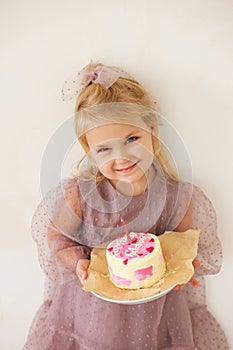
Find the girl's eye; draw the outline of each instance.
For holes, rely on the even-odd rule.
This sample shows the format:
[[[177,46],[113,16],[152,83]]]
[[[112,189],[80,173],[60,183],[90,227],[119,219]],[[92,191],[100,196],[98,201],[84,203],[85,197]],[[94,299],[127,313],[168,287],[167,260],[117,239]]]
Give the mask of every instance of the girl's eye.
[[[125,143],[127,143],[125,144],[131,143],[137,140],[138,140],[139,137],[135,136],[131,136],[133,137],[129,137],[126,141]]]
[[[99,149],[98,148],[97,153],[99,153],[106,152],[106,151],[110,150],[110,148],[104,147],[103,147]]]

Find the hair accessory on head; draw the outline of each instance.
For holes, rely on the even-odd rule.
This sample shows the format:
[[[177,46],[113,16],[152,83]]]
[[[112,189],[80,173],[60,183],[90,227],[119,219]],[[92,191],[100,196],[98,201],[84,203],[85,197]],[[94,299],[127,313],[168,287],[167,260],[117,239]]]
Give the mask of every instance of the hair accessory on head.
[[[95,65],[91,62],[87,65],[83,69],[70,79],[66,80],[63,86],[61,96],[62,94],[62,100],[65,101],[70,100],[79,95],[82,90],[87,86],[92,83],[99,84],[106,89],[110,87],[116,82],[119,77],[122,77],[130,79],[135,80],[131,75],[121,69],[117,67]]]

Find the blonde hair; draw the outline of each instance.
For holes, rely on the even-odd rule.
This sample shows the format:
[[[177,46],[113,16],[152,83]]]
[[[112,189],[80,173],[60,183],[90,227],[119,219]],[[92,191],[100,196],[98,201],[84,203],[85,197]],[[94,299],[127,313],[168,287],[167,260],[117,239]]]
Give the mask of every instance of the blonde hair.
[[[126,122],[134,124],[135,120],[135,116],[143,120],[147,126],[152,125],[156,134],[152,138],[154,154],[162,169],[167,176],[173,179],[178,179],[177,173],[171,163],[171,157],[160,141],[157,134],[158,129],[155,108],[155,102],[151,95],[148,93],[140,83],[133,79],[119,77],[115,83],[107,89],[96,83],[91,83],[83,89],[77,98],[75,108],[75,129],[77,137],[86,154],[89,150],[85,134],[90,129],[101,123],[115,123]],[[100,172],[93,171],[93,166],[89,165],[85,170],[92,177],[99,181],[105,178]],[[85,155],[78,164],[77,168],[78,172],[74,173],[74,176],[78,176],[80,172],[80,166],[85,157]],[[123,105],[124,116],[119,112],[116,120],[115,110],[122,111],[121,105]],[[112,108],[107,108],[107,113],[105,113],[105,107],[114,105],[113,113],[111,113]],[[100,63],[92,64],[92,68],[99,66],[104,66]],[[102,113],[97,113],[99,108]]]

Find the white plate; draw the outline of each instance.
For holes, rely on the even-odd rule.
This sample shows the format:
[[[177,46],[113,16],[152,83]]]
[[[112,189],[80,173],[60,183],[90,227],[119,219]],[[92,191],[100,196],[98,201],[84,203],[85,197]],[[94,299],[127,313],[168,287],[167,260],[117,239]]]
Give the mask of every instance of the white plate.
[[[142,299],[128,300],[123,300],[113,299],[102,296],[102,295],[95,292],[93,292],[91,293],[100,299],[110,302],[115,303],[127,305],[133,305],[137,304],[146,303],[152,301],[161,297],[165,295],[172,290],[175,286],[173,286],[161,292],[157,293],[153,295]]]

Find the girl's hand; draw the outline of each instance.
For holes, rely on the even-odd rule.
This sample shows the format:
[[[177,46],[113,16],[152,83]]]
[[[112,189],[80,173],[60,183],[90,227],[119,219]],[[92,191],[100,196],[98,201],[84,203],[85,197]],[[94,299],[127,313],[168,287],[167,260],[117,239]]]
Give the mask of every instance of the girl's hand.
[[[193,276],[189,281],[189,283],[191,283],[193,287],[197,288],[198,286],[198,282]],[[194,259],[192,263],[194,267],[194,269],[200,266],[200,264],[199,260],[195,259]],[[178,285],[174,287],[174,290],[179,290],[183,289],[184,285],[183,283],[182,285]]]
[[[80,259],[77,264],[76,269],[76,273],[82,285],[84,285],[86,278],[87,280],[87,275],[88,277],[87,271],[90,261],[89,259]]]

